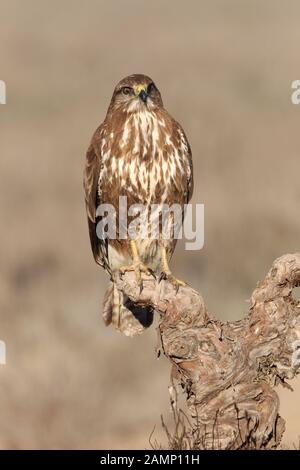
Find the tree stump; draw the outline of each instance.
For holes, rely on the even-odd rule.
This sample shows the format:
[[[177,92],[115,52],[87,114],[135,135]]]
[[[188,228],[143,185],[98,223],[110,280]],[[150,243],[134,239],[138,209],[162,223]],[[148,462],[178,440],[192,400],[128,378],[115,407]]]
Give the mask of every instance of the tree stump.
[[[196,440],[195,447],[201,449],[276,448],[280,443],[286,424],[279,414],[279,397],[273,388],[279,384],[289,387],[287,380],[291,379],[298,373],[300,364],[300,302],[293,298],[292,290],[300,284],[300,253],[284,255],[275,261],[265,279],[258,284],[251,297],[249,313],[241,320],[233,322],[222,322],[210,316],[200,294],[189,286],[181,287],[177,293],[172,285],[163,279],[160,283],[152,277],[144,277],[142,293],[132,273],[127,273],[117,280],[118,289],[125,293],[133,304],[139,308],[149,307],[160,316],[159,328],[160,348],[171,363],[171,378],[182,386],[186,395],[187,404],[193,423],[193,432]]]

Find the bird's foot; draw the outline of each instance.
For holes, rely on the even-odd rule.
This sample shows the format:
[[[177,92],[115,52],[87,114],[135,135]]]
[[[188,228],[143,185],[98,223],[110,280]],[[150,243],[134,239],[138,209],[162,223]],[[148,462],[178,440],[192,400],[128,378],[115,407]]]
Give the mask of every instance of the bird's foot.
[[[180,286],[185,286],[187,285],[186,282],[176,278],[171,272],[161,272],[159,280],[160,282],[162,279],[166,280],[172,284],[176,291],[176,295],[177,294]]]
[[[119,268],[119,271],[121,275],[123,275],[127,272],[131,272],[132,270],[135,274],[136,280],[140,288],[140,292],[141,292],[143,287],[142,282],[142,273],[146,274],[148,276],[153,275],[153,272],[141,261],[134,261],[132,265],[123,266]]]

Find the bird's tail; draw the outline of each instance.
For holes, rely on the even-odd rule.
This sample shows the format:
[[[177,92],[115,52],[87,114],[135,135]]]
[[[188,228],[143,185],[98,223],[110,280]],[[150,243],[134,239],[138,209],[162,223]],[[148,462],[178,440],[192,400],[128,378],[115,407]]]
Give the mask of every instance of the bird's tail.
[[[149,307],[138,307],[133,304],[127,296],[117,289],[116,283],[111,282],[108,287],[105,293],[103,303],[103,318],[106,325],[112,324],[114,328],[127,336],[134,336],[141,333],[152,324],[153,318],[153,310]]]

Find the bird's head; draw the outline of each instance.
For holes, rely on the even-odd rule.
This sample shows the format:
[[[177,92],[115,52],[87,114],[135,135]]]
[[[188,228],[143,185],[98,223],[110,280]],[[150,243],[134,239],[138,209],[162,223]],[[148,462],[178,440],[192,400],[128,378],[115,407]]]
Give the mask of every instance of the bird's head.
[[[146,109],[151,110],[162,107],[163,104],[160,93],[154,82],[150,77],[140,74],[134,74],[122,79],[115,88],[110,105],[110,110],[118,109],[122,108],[125,112],[132,112],[141,111]]]

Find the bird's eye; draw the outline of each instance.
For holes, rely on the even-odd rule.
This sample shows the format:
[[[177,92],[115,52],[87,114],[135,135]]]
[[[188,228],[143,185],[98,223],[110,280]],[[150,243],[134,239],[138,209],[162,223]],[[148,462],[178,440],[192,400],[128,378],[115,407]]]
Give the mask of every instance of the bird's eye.
[[[147,93],[150,94],[156,90],[156,87],[154,83],[153,82],[149,84],[147,88]]]
[[[122,93],[125,95],[127,95],[131,94],[131,88],[129,87],[123,87],[122,89]]]

